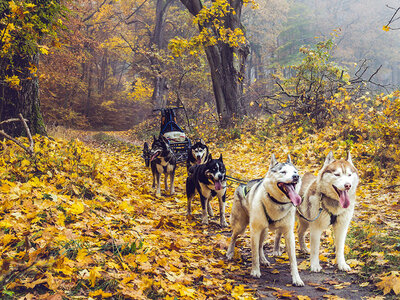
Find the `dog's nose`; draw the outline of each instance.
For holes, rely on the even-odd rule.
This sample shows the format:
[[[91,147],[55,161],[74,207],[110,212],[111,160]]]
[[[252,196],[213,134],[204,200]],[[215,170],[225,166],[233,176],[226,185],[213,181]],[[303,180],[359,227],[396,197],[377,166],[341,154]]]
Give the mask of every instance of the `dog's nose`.
[[[299,179],[299,175],[296,174],[292,176],[293,180],[293,181],[297,182]]]
[[[350,183],[346,183],[344,186],[346,190],[349,190],[351,188],[351,184]]]

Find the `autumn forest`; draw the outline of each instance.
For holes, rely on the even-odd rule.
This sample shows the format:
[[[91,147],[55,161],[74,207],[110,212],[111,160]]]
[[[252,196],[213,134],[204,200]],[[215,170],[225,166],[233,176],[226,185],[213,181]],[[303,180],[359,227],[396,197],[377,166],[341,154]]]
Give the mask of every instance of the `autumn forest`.
[[[0,0],[0,299],[398,299],[400,292],[400,19],[399,2],[391,0],[67,0]],[[243,213],[250,224],[238,239],[234,253],[229,250],[234,223],[239,213],[235,204],[243,192]],[[261,247],[254,246],[258,213],[271,232],[260,237]],[[271,201],[283,211],[286,204],[291,203],[286,216],[274,219],[274,213],[265,201]],[[312,229],[303,241],[297,236],[302,217]],[[284,222],[288,227],[281,242],[274,241],[274,228],[282,229]],[[315,191],[306,185],[307,171],[315,176]],[[315,212],[304,217],[303,212],[311,210],[313,198],[320,200]],[[295,173],[289,182],[282,177],[293,169]],[[321,235],[316,253],[314,231]],[[191,184],[197,193],[189,204]],[[333,201],[338,207],[333,214],[328,208]],[[265,190],[264,197],[256,191],[260,184]],[[295,234],[293,253],[289,231]],[[323,191],[325,179],[332,193]],[[320,229],[325,213],[329,222]],[[259,259],[261,276],[254,271]],[[297,268],[302,280],[294,280]],[[158,188],[157,173],[163,173]],[[263,209],[253,209],[259,203]]]

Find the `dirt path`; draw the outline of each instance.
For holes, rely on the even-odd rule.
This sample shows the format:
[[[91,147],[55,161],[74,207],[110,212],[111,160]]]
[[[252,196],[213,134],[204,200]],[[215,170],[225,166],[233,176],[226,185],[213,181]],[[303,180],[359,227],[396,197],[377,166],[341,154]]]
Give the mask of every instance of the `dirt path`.
[[[379,295],[371,285],[364,287],[360,287],[361,282],[356,270],[347,273],[338,270],[336,266],[330,264],[325,262],[320,262],[324,270],[320,273],[316,273],[310,272],[308,267],[300,270],[300,275],[305,284],[305,287],[300,287],[292,286],[288,259],[285,253],[280,257],[273,257],[269,255],[272,251],[272,237],[270,233],[264,246],[264,249],[271,264],[270,266],[261,266],[261,278],[257,279],[253,278],[249,275],[251,267],[251,253],[249,245],[249,237],[248,230],[243,238],[238,240],[236,250],[234,262],[240,268],[234,272],[226,272],[226,276],[238,283],[246,285],[253,290],[259,299],[348,299],[370,299]],[[218,224],[218,219],[214,218],[209,231],[211,236],[217,232],[229,238],[231,233],[229,228],[221,229]],[[297,261],[299,266],[305,265],[309,260],[309,256],[304,254],[299,254],[297,250]],[[200,220],[200,215],[194,217]],[[222,255],[220,258],[226,260]],[[334,257],[333,252],[330,258]]]

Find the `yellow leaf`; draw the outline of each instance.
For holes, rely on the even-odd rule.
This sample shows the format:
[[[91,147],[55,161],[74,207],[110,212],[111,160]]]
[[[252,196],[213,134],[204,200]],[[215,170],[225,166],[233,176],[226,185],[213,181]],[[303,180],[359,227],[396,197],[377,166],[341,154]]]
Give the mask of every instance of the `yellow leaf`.
[[[379,289],[383,290],[384,295],[388,294],[392,289],[396,295],[400,293],[400,276],[399,272],[395,271],[391,271],[389,276],[379,277],[382,281],[376,284],[376,285]]]
[[[21,161],[21,167],[24,167],[29,165],[30,163],[30,161],[26,159],[25,159]]]
[[[103,290],[99,289],[101,290],[97,290],[93,292],[90,292],[89,295],[91,297],[101,296],[101,298],[108,298],[112,297],[112,293],[108,293],[103,291]]]
[[[81,202],[76,202],[67,210],[71,213],[77,215],[82,214],[84,211],[84,204]]]
[[[239,286],[235,286],[231,294],[234,299],[239,299],[244,293],[245,292],[244,287],[243,285],[237,285]]]
[[[390,27],[386,25],[385,26],[384,25],[382,29],[387,32],[390,30]]]
[[[102,270],[102,268],[98,266],[96,267],[95,267],[90,270],[90,274],[89,278],[91,286],[92,287],[94,287],[96,282],[96,279],[102,277],[101,273],[100,273]]]

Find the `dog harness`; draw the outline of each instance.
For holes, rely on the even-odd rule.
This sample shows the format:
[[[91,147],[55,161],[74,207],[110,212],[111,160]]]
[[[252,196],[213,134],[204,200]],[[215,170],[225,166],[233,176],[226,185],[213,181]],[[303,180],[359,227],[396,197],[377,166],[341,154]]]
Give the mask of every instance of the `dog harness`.
[[[283,219],[283,218],[287,216],[285,216],[280,219],[276,220],[273,220],[268,214],[265,206],[263,202],[261,201],[265,215],[269,224],[274,224],[274,223],[279,221]],[[274,198],[268,193],[267,194],[267,195],[272,201],[273,202],[280,205],[289,204],[289,202],[285,203],[284,202],[280,202]]]
[[[300,211],[298,207],[297,206],[297,211],[300,217],[309,222],[313,222],[317,220],[319,217],[322,211],[325,210],[330,216],[330,224],[328,225],[334,225],[332,224],[336,223],[338,215],[336,215],[330,212],[326,207],[321,207],[322,206],[323,206],[322,201],[323,196],[327,197],[326,195],[322,194],[321,193],[321,197],[320,201],[321,205],[320,207],[318,213],[316,217],[312,219],[309,219],[303,215]]]

